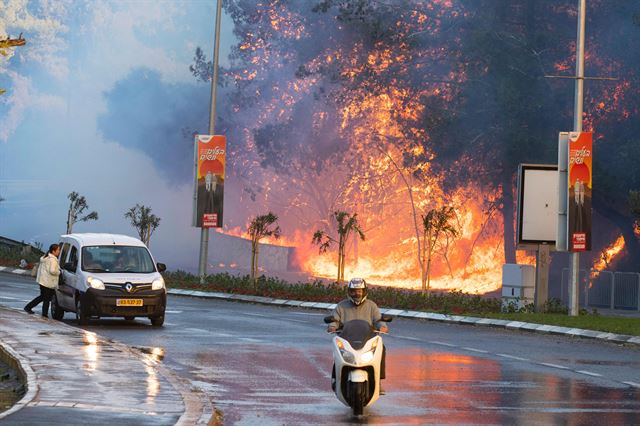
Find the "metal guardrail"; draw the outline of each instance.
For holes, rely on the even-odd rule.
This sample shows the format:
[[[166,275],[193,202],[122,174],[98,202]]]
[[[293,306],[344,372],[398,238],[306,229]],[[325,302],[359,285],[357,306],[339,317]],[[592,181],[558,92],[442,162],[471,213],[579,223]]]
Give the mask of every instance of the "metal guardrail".
[[[632,310],[636,310],[640,311],[640,273],[603,271],[590,270],[588,274],[586,270],[580,270],[579,277],[579,305],[585,307],[598,307],[611,309]],[[568,300],[569,271],[567,267],[562,270],[561,295],[560,300],[566,304]]]

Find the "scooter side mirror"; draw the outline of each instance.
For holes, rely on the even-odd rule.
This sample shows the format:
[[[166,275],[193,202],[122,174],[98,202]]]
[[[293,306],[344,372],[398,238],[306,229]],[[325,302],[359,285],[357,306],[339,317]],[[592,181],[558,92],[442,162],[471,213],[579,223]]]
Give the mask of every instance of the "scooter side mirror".
[[[384,314],[382,314],[381,317],[381,321],[386,322],[392,322],[393,318],[392,316]]]
[[[324,318],[324,323],[329,324],[329,323],[338,322],[332,315],[330,315],[325,317]]]

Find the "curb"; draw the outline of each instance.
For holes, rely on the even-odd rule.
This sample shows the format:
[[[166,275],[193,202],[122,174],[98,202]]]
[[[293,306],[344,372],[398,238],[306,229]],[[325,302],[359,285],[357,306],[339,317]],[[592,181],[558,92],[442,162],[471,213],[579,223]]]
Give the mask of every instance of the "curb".
[[[21,382],[26,383],[27,391],[22,398],[7,410],[0,413],[0,420],[18,411],[26,406],[35,398],[38,392],[38,386],[35,373],[32,369],[27,359],[23,357],[9,345],[1,340],[0,341],[0,359],[11,367],[16,370]]]
[[[593,339],[621,344],[628,344],[637,345],[640,349],[640,336],[633,336],[583,329],[515,321],[434,313],[396,309],[380,308],[381,313],[407,319],[422,319],[450,323],[496,327],[515,330]],[[333,310],[337,304],[279,299],[257,296],[240,295],[225,293],[198,291],[194,290],[168,289],[167,293],[173,295],[263,304],[269,305],[298,307],[323,310]]]

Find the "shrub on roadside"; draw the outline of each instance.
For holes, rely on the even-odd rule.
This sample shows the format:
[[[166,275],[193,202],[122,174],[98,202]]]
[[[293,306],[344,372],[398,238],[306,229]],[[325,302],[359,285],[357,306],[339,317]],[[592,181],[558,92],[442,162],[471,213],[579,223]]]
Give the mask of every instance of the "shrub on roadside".
[[[168,286],[172,288],[183,288],[219,292],[261,296],[279,299],[288,299],[318,302],[337,303],[345,298],[345,286],[334,282],[326,284],[321,281],[291,283],[275,278],[262,276],[258,278],[258,285],[255,289],[249,276],[234,276],[227,273],[207,275],[205,284],[200,284],[198,276],[182,271],[163,273]],[[370,286],[369,291],[369,297],[382,307],[407,310],[430,311],[451,314],[500,312],[501,300],[493,298],[484,298],[479,295],[470,295],[458,290],[445,293],[432,293],[428,295],[420,291],[387,287]]]

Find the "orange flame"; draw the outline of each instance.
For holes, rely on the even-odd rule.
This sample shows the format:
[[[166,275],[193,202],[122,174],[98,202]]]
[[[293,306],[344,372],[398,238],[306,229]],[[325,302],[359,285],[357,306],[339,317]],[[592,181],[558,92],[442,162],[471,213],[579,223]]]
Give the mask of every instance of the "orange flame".
[[[595,261],[592,268],[597,271],[601,271],[608,267],[615,257],[623,250],[625,246],[625,242],[624,238],[621,234],[616,240],[601,253],[600,258]]]

